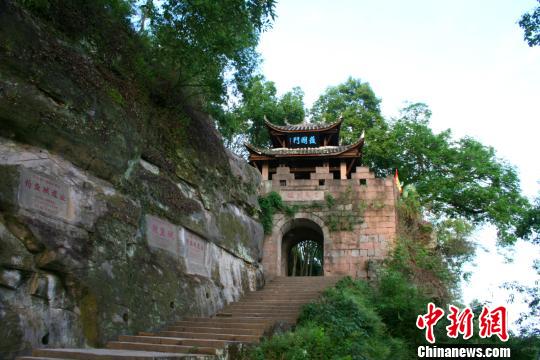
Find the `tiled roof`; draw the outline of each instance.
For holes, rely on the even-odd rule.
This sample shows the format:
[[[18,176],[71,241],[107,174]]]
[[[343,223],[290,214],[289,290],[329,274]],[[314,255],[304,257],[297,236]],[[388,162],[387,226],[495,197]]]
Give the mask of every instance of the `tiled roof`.
[[[265,119],[265,123],[271,128],[275,130],[282,131],[312,131],[317,130],[317,131],[329,129],[340,125],[342,121],[342,118],[336,122],[332,123],[308,123],[304,122],[299,124],[289,125],[276,125]]]
[[[258,153],[266,155],[276,156],[283,155],[316,155],[318,154],[323,155],[340,153],[349,149],[351,146],[325,146],[327,147],[305,148],[280,148],[262,149],[256,148]]]
[[[265,149],[259,148],[247,143],[245,145],[251,153],[255,153],[259,155],[264,155],[272,157],[276,157],[296,155],[312,155],[314,156],[319,155],[323,156],[328,155],[340,154],[348,150],[353,148],[362,147],[364,143],[364,137],[362,133],[362,137],[356,143],[348,145],[336,146],[330,146],[307,148],[275,148]]]

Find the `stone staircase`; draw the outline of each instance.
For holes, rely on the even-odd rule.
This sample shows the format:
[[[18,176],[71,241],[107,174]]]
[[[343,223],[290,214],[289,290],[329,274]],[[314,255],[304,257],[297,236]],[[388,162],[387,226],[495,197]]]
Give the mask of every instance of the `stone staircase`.
[[[17,360],[50,360],[57,359],[102,360],[133,359],[137,360],[160,359],[212,359],[223,358],[240,344],[259,342],[265,333],[278,323],[295,323],[303,305],[317,298],[324,289],[335,284],[341,277],[278,277],[266,285],[262,290],[248,293],[239,301],[228,305],[213,317],[203,318],[190,317],[172,324],[163,330],[156,333],[143,332],[136,335],[120,335],[118,340],[109,342],[105,349],[34,349],[31,356],[18,357]]]

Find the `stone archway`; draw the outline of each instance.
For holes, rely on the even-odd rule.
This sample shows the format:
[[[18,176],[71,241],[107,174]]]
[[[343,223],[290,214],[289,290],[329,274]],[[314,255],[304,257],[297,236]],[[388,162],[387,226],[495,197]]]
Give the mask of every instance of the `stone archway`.
[[[288,276],[287,257],[290,250],[302,237],[302,233],[313,238],[308,240],[314,240],[322,244],[323,250],[323,262],[328,253],[330,237],[328,229],[321,218],[313,213],[304,212],[300,212],[295,214],[292,218],[282,214],[275,214],[274,219],[273,232],[265,237],[262,261],[266,277],[271,278],[277,276]],[[292,232],[293,236],[295,228],[300,230],[300,235],[287,238],[287,234]]]
[[[304,218],[301,218],[291,221],[289,230],[283,235],[281,245],[281,274],[288,276],[322,276],[324,273],[324,238],[322,230],[315,222]]]

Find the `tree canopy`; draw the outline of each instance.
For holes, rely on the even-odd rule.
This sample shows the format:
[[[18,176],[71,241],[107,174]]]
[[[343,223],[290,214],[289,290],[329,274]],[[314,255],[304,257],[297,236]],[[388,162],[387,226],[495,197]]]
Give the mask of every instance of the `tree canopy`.
[[[380,101],[375,95],[369,84],[361,81],[360,79],[348,78],[345,83],[330,87],[316,100],[310,112],[313,122],[333,122],[341,117],[343,118],[342,133],[342,139],[344,143],[352,143],[358,140],[362,131],[372,127],[378,122],[382,120],[380,112]]]
[[[535,215],[527,199],[521,195],[518,175],[514,167],[497,156],[495,150],[470,137],[455,139],[449,129],[436,134],[430,127],[431,109],[424,103],[407,104],[396,119],[385,120],[380,111],[380,101],[368,84],[358,79],[349,78],[344,83],[328,88],[317,100],[310,111],[312,121],[331,122],[342,116],[344,121],[341,132],[342,143],[354,142],[362,131],[366,131],[363,162],[380,176],[385,176],[398,169],[402,180],[416,187],[420,201],[429,214],[448,219],[461,219],[476,225],[490,223],[496,225],[501,243],[512,243],[517,237],[529,235],[531,225],[525,219],[535,219]],[[243,101],[235,110],[237,119],[250,120],[243,124],[248,139],[258,145],[267,145],[268,140],[263,122],[264,114],[275,124],[283,124],[285,117],[300,123],[303,116],[302,91],[297,89],[281,98],[277,98],[274,84],[257,77],[251,84],[249,91],[245,91]],[[297,117],[288,114],[283,103],[290,98],[294,99]]]
[[[530,47],[540,45],[540,5],[530,12],[523,14],[521,18],[518,23],[524,32],[524,39]]]
[[[409,183],[415,184],[422,202],[428,210],[436,214],[443,214],[453,218],[462,217],[477,224],[489,222],[497,226],[501,241],[512,242],[516,236],[516,227],[528,209],[528,202],[520,193],[519,180],[515,168],[497,157],[493,148],[484,145],[469,136],[454,141],[450,129],[436,134],[429,126],[430,111],[425,104],[412,104],[404,108],[400,117],[385,125],[368,130],[365,151],[365,162],[380,174],[389,174],[389,169],[398,168],[402,179]]]
[[[119,75],[139,82],[141,89],[149,93],[153,101],[165,107],[177,108],[188,96],[196,96],[204,108],[212,114],[229,147],[241,153],[244,140],[265,147],[269,140],[264,125],[264,117],[276,124],[303,122],[306,115],[302,90],[297,87],[279,97],[274,83],[256,75],[259,59],[255,49],[262,32],[270,27],[274,16],[275,0],[226,0],[217,2],[209,0],[191,1],[166,0],[162,1],[102,0],[93,1],[73,0],[20,0],[25,7],[83,46],[98,60]],[[397,119],[385,120],[380,111],[380,102],[368,83],[359,79],[349,78],[344,83],[330,87],[317,99],[309,113],[314,122],[332,122],[343,116],[342,139],[344,143],[356,142],[362,131],[366,131],[364,162],[380,175],[387,175],[397,167],[404,181],[416,185],[421,202],[430,212],[453,218],[462,218],[477,224],[488,222],[497,226],[501,240],[511,242],[518,236],[533,236],[538,212],[520,193],[518,178],[514,167],[497,157],[494,149],[471,138],[453,139],[450,129],[436,134],[429,126],[430,110],[426,104],[410,104]],[[540,7],[524,15],[520,22],[530,46],[538,45],[540,38]]]
[[[78,40],[102,61],[118,73],[138,79],[161,105],[174,107],[188,95],[204,99],[201,103],[207,105],[226,103],[229,93],[245,85],[252,76],[259,63],[259,56],[255,50],[262,32],[269,28],[274,18],[275,0],[230,0],[216,1],[208,0],[188,1],[166,0],[161,1],[105,0],[90,1],[80,0],[21,0],[22,4],[35,14],[52,24],[70,38]]]
[[[303,99],[304,93],[300,88],[296,87],[281,96],[277,96],[277,91],[274,83],[259,75],[252,78],[241,89],[241,96],[240,101],[229,109],[217,108],[213,114],[217,121],[218,126],[224,136],[226,144],[238,151],[242,151],[244,140],[256,146],[268,146],[270,140],[264,124],[265,118],[272,123],[282,125],[286,122],[293,124],[302,122],[305,117],[305,111]]]

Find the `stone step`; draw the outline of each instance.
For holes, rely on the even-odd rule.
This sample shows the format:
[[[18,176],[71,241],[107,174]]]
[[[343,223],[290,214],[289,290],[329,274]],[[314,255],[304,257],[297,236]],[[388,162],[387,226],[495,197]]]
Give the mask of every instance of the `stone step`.
[[[315,300],[318,298],[313,298],[306,300],[285,300],[280,298],[277,298],[273,299],[263,299],[255,301],[255,302],[251,300],[243,299],[237,302],[231,303],[232,304],[250,304],[273,305],[279,305],[283,304],[288,305],[296,305],[300,306],[308,302],[310,302]]]
[[[205,323],[216,321],[223,323],[242,322],[256,324],[263,324],[270,325],[273,319],[265,319],[257,318],[242,316],[237,316],[233,317],[223,317],[201,318],[188,318],[184,319],[187,321],[191,321],[196,322]]]
[[[227,327],[229,326],[233,328],[252,329],[263,329],[269,326],[269,324],[265,323],[236,322],[224,322],[218,320],[210,322],[202,322],[178,321],[171,326],[182,326],[187,328],[192,327],[203,327],[207,328],[222,327]]]
[[[285,278],[273,280],[266,283],[265,286],[277,284],[282,285],[300,284],[304,284],[308,286],[315,286],[323,284],[336,283],[335,279],[327,279],[323,278],[315,279],[316,280],[310,279],[306,280],[305,278],[291,277],[289,277],[285,279]]]
[[[220,317],[233,317],[236,315],[242,314],[243,316],[247,316],[255,318],[274,319],[278,320],[287,319],[295,319],[299,316],[299,312],[260,312],[256,312],[240,312],[236,313],[232,312],[223,312],[216,314]]]
[[[148,351],[172,353],[195,354],[217,355],[217,354],[223,352],[213,347],[207,347],[189,346],[179,345],[163,344],[131,342],[112,341],[107,344],[107,349],[123,350]]]
[[[279,321],[284,322],[289,322],[294,323],[297,321],[298,315],[296,315],[292,316],[287,314],[288,315],[273,316],[266,314],[253,314],[249,315],[255,318],[260,319],[269,320],[272,324]]]
[[[234,305],[230,305],[222,309],[221,312],[231,312],[235,313],[242,312],[249,313],[254,310],[262,312],[299,312],[302,308],[302,306],[289,306],[285,305],[279,306],[260,306],[256,304],[252,304],[244,303],[245,304]]]
[[[252,343],[253,342],[257,342],[260,340],[260,336],[250,335],[239,335],[223,333],[197,333],[182,331],[160,331],[158,334],[159,336],[168,337],[186,338],[203,339],[211,339],[232,341]]]
[[[206,360],[215,359],[215,356],[210,356],[190,354],[170,353],[158,352],[136,351],[125,350],[103,349],[33,349],[33,357],[41,357],[58,359],[89,360],[175,360],[179,359],[186,360]]]
[[[226,306],[224,309],[247,309],[245,310],[254,309],[259,309],[280,310],[300,310],[305,303],[291,304],[284,303],[276,304],[271,304],[248,302],[241,302],[239,303],[234,303]]]
[[[286,287],[270,287],[268,288],[257,293],[259,293],[263,294],[274,293],[278,292],[284,294],[316,294],[320,293],[324,291],[324,287],[318,288],[302,289]]]
[[[16,357],[15,360],[69,360],[71,359],[63,358],[57,358],[47,357],[23,356],[18,356],[20,357]]]
[[[222,348],[228,343],[235,343],[232,341],[219,340],[211,339],[203,339],[183,338],[165,337],[161,337],[156,335],[148,336],[124,335],[119,335],[119,341],[126,342],[152,343],[155,344],[180,345],[190,346],[205,347]]]
[[[243,328],[225,327],[224,326],[218,327],[197,327],[175,326],[171,326],[167,328],[167,331],[187,331],[195,333],[222,333],[244,335],[262,335],[265,329],[247,329]]]
[[[277,314],[288,314],[292,315],[300,313],[301,308],[293,309],[283,309],[261,308],[250,309],[234,308],[227,308],[217,314],[218,316],[222,316],[219,314],[229,314],[233,315],[238,314],[242,314],[246,316],[252,316],[252,314],[270,314],[268,315]]]
[[[246,294],[239,301],[231,303],[214,316],[202,318],[189,317],[176,322],[163,331],[157,333],[141,332],[137,335],[120,335],[117,341],[108,342],[107,349],[35,349],[32,356],[18,357],[19,360],[124,360],[130,359],[139,360],[153,359],[157,360],[180,359],[216,359],[216,356],[223,356],[225,347],[231,343],[258,343],[265,331],[278,321],[282,321],[294,324],[303,306],[317,299],[325,289],[335,284],[342,277],[279,277],[267,283],[264,289]]]
[[[297,301],[308,302],[318,298],[320,296],[295,296],[281,295],[283,296],[275,295],[270,296],[258,295],[249,295],[243,300],[248,301],[273,301],[271,300],[280,301]]]

